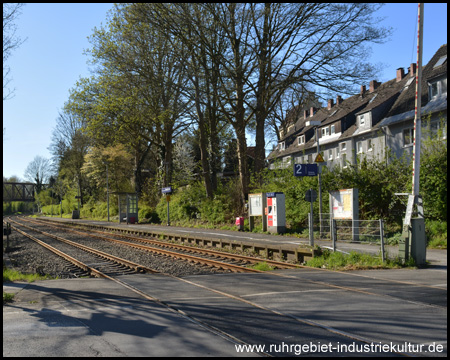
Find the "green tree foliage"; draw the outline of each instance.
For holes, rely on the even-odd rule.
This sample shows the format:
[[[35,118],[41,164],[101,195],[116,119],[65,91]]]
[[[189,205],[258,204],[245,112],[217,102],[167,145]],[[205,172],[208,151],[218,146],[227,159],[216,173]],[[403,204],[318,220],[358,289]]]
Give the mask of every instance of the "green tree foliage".
[[[119,145],[102,148],[93,147],[85,157],[85,161],[81,171],[100,189],[106,189],[106,168],[108,165],[108,184],[110,192],[112,191],[121,192],[132,192],[133,165],[132,156],[126,150],[124,145],[118,144]],[[102,193],[102,198],[106,199]]]
[[[422,130],[425,140],[422,142],[421,151],[420,187],[419,192],[423,197],[425,217],[429,219],[436,220],[447,221],[447,151],[446,120],[441,119],[439,127],[431,130],[431,124],[429,120],[425,120]]]

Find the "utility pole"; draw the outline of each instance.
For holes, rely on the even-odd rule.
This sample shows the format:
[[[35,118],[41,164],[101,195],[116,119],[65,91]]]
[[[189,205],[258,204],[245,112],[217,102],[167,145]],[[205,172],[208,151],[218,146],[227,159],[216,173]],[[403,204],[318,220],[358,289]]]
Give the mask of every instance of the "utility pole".
[[[108,176],[108,165],[106,162],[106,178],[107,196],[107,220],[109,223],[110,219],[110,215],[109,202],[109,193]]]

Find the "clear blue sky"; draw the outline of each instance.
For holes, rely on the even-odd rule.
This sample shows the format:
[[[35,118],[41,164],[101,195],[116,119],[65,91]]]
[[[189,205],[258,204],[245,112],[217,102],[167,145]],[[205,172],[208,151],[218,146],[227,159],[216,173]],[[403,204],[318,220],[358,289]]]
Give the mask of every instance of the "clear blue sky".
[[[11,68],[11,87],[16,89],[14,98],[3,102],[3,126],[6,130],[3,140],[3,176],[9,177],[15,175],[23,180],[26,167],[38,155],[50,159],[51,155],[48,149],[58,113],[68,99],[69,89],[73,87],[80,76],[85,77],[90,75],[83,50],[90,47],[86,37],[92,34],[92,29],[106,23],[106,15],[112,4],[79,3],[75,4],[39,4],[33,3],[24,5],[22,14],[16,23],[18,27],[17,35],[26,40],[11,56],[8,63]],[[372,46],[371,62],[376,63],[384,63],[386,67],[376,80],[384,82],[395,77],[396,69],[400,67],[408,68],[409,64],[416,61],[416,45],[417,3],[386,4],[375,16],[387,16],[381,25],[394,27],[394,34],[385,44]],[[447,3],[425,4],[423,64],[427,63],[440,46],[447,43]]]

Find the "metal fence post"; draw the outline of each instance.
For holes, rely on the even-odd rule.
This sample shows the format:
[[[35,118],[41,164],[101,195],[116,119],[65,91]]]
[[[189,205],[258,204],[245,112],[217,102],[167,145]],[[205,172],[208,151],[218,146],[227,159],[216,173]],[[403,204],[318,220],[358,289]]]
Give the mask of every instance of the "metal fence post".
[[[385,262],[386,258],[385,260],[384,243],[384,223],[383,219],[381,219],[379,220],[380,224],[380,233],[381,247],[382,261]]]
[[[334,220],[333,218],[330,225],[331,225],[332,240],[333,252],[337,251],[336,250],[337,232],[337,226],[335,218]]]
[[[309,232],[309,236],[310,246],[314,246],[314,242],[313,225],[313,218],[312,213],[308,213]]]

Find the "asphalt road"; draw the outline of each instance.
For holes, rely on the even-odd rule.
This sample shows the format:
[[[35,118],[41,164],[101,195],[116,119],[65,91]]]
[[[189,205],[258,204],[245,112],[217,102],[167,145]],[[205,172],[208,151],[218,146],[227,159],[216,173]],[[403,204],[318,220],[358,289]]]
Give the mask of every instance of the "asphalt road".
[[[121,280],[144,291],[168,305],[170,309],[152,301],[144,300],[108,280],[98,279],[55,280],[7,286],[3,290],[16,292],[15,302],[3,308],[3,356],[254,356],[256,348],[246,348],[240,353],[235,345],[244,344],[264,347],[264,352],[274,356],[293,356],[299,351],[309,355],[336,356],[389,356],[403,354],[414,355],[447,356],[447,271],[438,269],[333,272],[316,269],[296,270],[281,270],[274,273],[203,275],[189,276],[180,280],[161,275],[136,275],[122,276]],[[221,330],[211,334],[211,328]]]
[[[264,354],[279,356],[311,355],[316,356],[381,356],[406,355],[447,356],[447,250],[441,251],[428,251],[427,257],[433,265],[424,269],[377,270],[337,272],[318,269],[280,270],[271,273],[253,274],[188,275],[181,280],[158,274],[152,275],[141,274],[124,276],[120,279],[144,291],[163,302],[164,306],[157,302],[146,300],[107,280],[93,279],[57,280],[4,284],[4,291],[15,293],[15,302],[3,308],[3,356],[252,356]],[[176,228],[170,226],[170,231],[196,231],[213,236],[234,236],[239,240],[302,242],[302,239],[259,234]],[[359,244],[347,244],[353,248]]]

